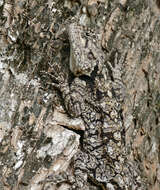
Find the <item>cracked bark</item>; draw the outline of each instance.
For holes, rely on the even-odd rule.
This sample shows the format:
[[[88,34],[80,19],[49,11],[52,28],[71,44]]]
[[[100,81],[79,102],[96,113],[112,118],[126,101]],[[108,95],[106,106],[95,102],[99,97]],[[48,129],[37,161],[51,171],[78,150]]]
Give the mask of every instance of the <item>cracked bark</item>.
[[[64,23],[75,15],[80,8],[80,1],[51,1],[47,0],[37,1],[0,0],[0,34],[0,109],[0,189],[50,189],[67,189],[69,185],[65,182],[66,175],[61,178],[57,175],[65,170],[70,174],[72,170],[72,157],[75,153],[79,144],[79,140],[80,136],[72,131],[62,127],[68,125],[73,127],[79,125],[80,129],[84,129],[82,121],[78,120],[70,119],[63,108],[61,100],[57,91],[48,88],[39,71],[48,71],[48,63],[55,62],[69,63],[69,42],[66,34],[62,31]],[[98,8],[98,13],[93,12],[89,12],[90,17],[85,17],[85,13],[81,12],[85,22],[92,22],[104,26],[103,34],[102,47],[108,52],[108,59],[112,62],[114,55],[115,49],[126,55],[125,60],[123,78],[126,89],[125,101],[123,107],[123,116],[126,133],[126,145],[130,160],[134,161],[140,169],[142,175],[148,184],[148,189],[156,190],[160,190],[160,154],[159,150],[160,144],[159,138],[160,134],[160,74],[160,35],[159,31],[160,25],[160,11],[153,1],[120,1],[124,6],[117,7],[116,1],[88,1],[89,6],[94,7],[94,2]],[[50,180],[46,181],[46,176],[52,175],[53,170],[56,174],[55,182]],[[59,187],[56,183],[62,184]]]

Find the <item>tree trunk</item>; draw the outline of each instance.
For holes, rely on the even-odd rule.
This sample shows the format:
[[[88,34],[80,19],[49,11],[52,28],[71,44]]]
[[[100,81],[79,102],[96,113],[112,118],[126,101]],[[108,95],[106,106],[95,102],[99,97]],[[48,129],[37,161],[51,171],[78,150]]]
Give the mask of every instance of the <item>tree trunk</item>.
[[[115,1],[107,0],[67,0],[63,1],[57,0],[4,0],[0,0],[0,7],[0,111],[0,189],[27,190],[56,189],[60,190],[71,189],[115,190],[124,189],[133,190],[137,189],[160,190],[160,116],[160,42],[160,19],[160,1],[150,0],[138,1],[124,0]]]

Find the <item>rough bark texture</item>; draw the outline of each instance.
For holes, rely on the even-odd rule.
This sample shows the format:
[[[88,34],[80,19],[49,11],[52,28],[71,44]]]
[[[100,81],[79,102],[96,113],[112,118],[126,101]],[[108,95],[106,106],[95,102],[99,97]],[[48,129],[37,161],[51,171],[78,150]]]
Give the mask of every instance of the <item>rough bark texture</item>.
[[[135,184],[139,180],[139,189],[160,190],[160,89],[160,19],[159,1],[147,0],[142,1],[124,0],[102,0],[76,1],[64,0],[0,0],[0,127],[0,190],[28,190],[55,189],[62,190],[74,188],[75,181],[77,180],[75,172],[75,158],[73,159],[81,147],[87,141],[86,132],[90,126],[82,120],[87,118],[82,103],[79,110],[79,106],[71,103],[75,96],[82,102],[93,98],[91,106],[95,100],[95,107],[99,105],[94,98],[94,93],[88,90],[87,86],[91,78],[98,82],[96,89],[102,89],[105,82],[100,82],[100,76],[102,72],[102,79],[110,76],[111,86],[115,75],[122,77],[123,85],[119,84],[121,94],[118,102],[122,111],[122,115],[117,117],[123,124],[125,132],[125,138],[122,143],[122,147],[125,148],[125,158],[133,167],[128,176],[137,177]],[[73,44],[75,40],[70,33],[74,30],[68,28],[72,22],[81,25],[92,31],[88,37],[88,48],[92,49],[89,59],[96,58],[87,65],[84,60],[88,59],[83,48],[81,41],[78,47]],[[118,182],[114,186],[110,181],[105,184],[103,180],[92,176],[91,170],[86,170],[88,179],[84,187],[77,186],[76,189],[116,189]],[[124,188],[123,184],[121,189],[138,189],[136,185],[130,185],[127,181]],[[118,64],[122,65],[118,73],[114,73],[112,69]],[[84,59],[75,53],[79,47],[80,52],[84,53]],[[89,39],[99,39],[99,33],[100,39],[95,46]],[[111,164],[108,158],[106,162],[100,157],[100,162]],[[90,113],[94,113],[99,113],[96,107]],[[103,65],[106,69],[108,76],[103,73]],[[100,56],[105,55],[105,60],[101,61]],[[120,158],[124,154],[123,150],[120,151]],[[82,29],[79,34],[83,33],[87,29]],[[99,64],[96,68],[97,60]],[[109,142],[104,138],[104,142]],[[95,162],[91,159],[90,163]],[[50,78],[51,74],[55,76]],[[78,92],[82,93],[80,97]]]

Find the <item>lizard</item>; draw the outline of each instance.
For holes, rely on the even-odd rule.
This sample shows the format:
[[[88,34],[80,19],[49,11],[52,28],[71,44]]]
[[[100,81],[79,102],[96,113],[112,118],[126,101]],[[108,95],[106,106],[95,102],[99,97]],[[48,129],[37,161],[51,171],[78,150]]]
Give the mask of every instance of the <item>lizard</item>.
[[[119,83],[121,75],[118,62],[114,69],[109,62],[105,63],[104,53],[100,45],[99,37],[96,38],[97,31],[91,31],[83,26],[78,25],[78,23],[72,23],[68,28],[69,38],[71,49],[69,66],[71,71],[75,76],[72,82],[69,85],[68,78],[69,73],[61,70],[60,65],[53,65],[50,75],[54,82],[51,85],[59,90],[61,93],[65,109],[70,117],[75,118],[81,117],[84,122],[85,127],[82,144],[74,158],[74,173],[75,179],[71,189],[75,189],[80,190],[87,189],[87,181],[89,180],[103,190],[141,189],[141,183],[137,182],[138,174],[129,162],[126,162],[125,143],[125,132],[122,115],[121,116],[123,98],[119,99],[118,97],[121,97],[121,89]]]

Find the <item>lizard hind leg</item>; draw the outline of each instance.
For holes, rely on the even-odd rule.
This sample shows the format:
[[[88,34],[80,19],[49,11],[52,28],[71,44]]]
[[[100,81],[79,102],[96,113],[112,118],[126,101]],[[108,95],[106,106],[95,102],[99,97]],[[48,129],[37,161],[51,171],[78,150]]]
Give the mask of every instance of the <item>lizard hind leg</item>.
[[[88,179],[87,173],[86,164],[88,160],[88,155],[83,152],[79,150],[79,151],[74,157],[74,171],[75,181],[72,187],[72,189],[81,190],[88,190],[87,183],[87,177]]]

